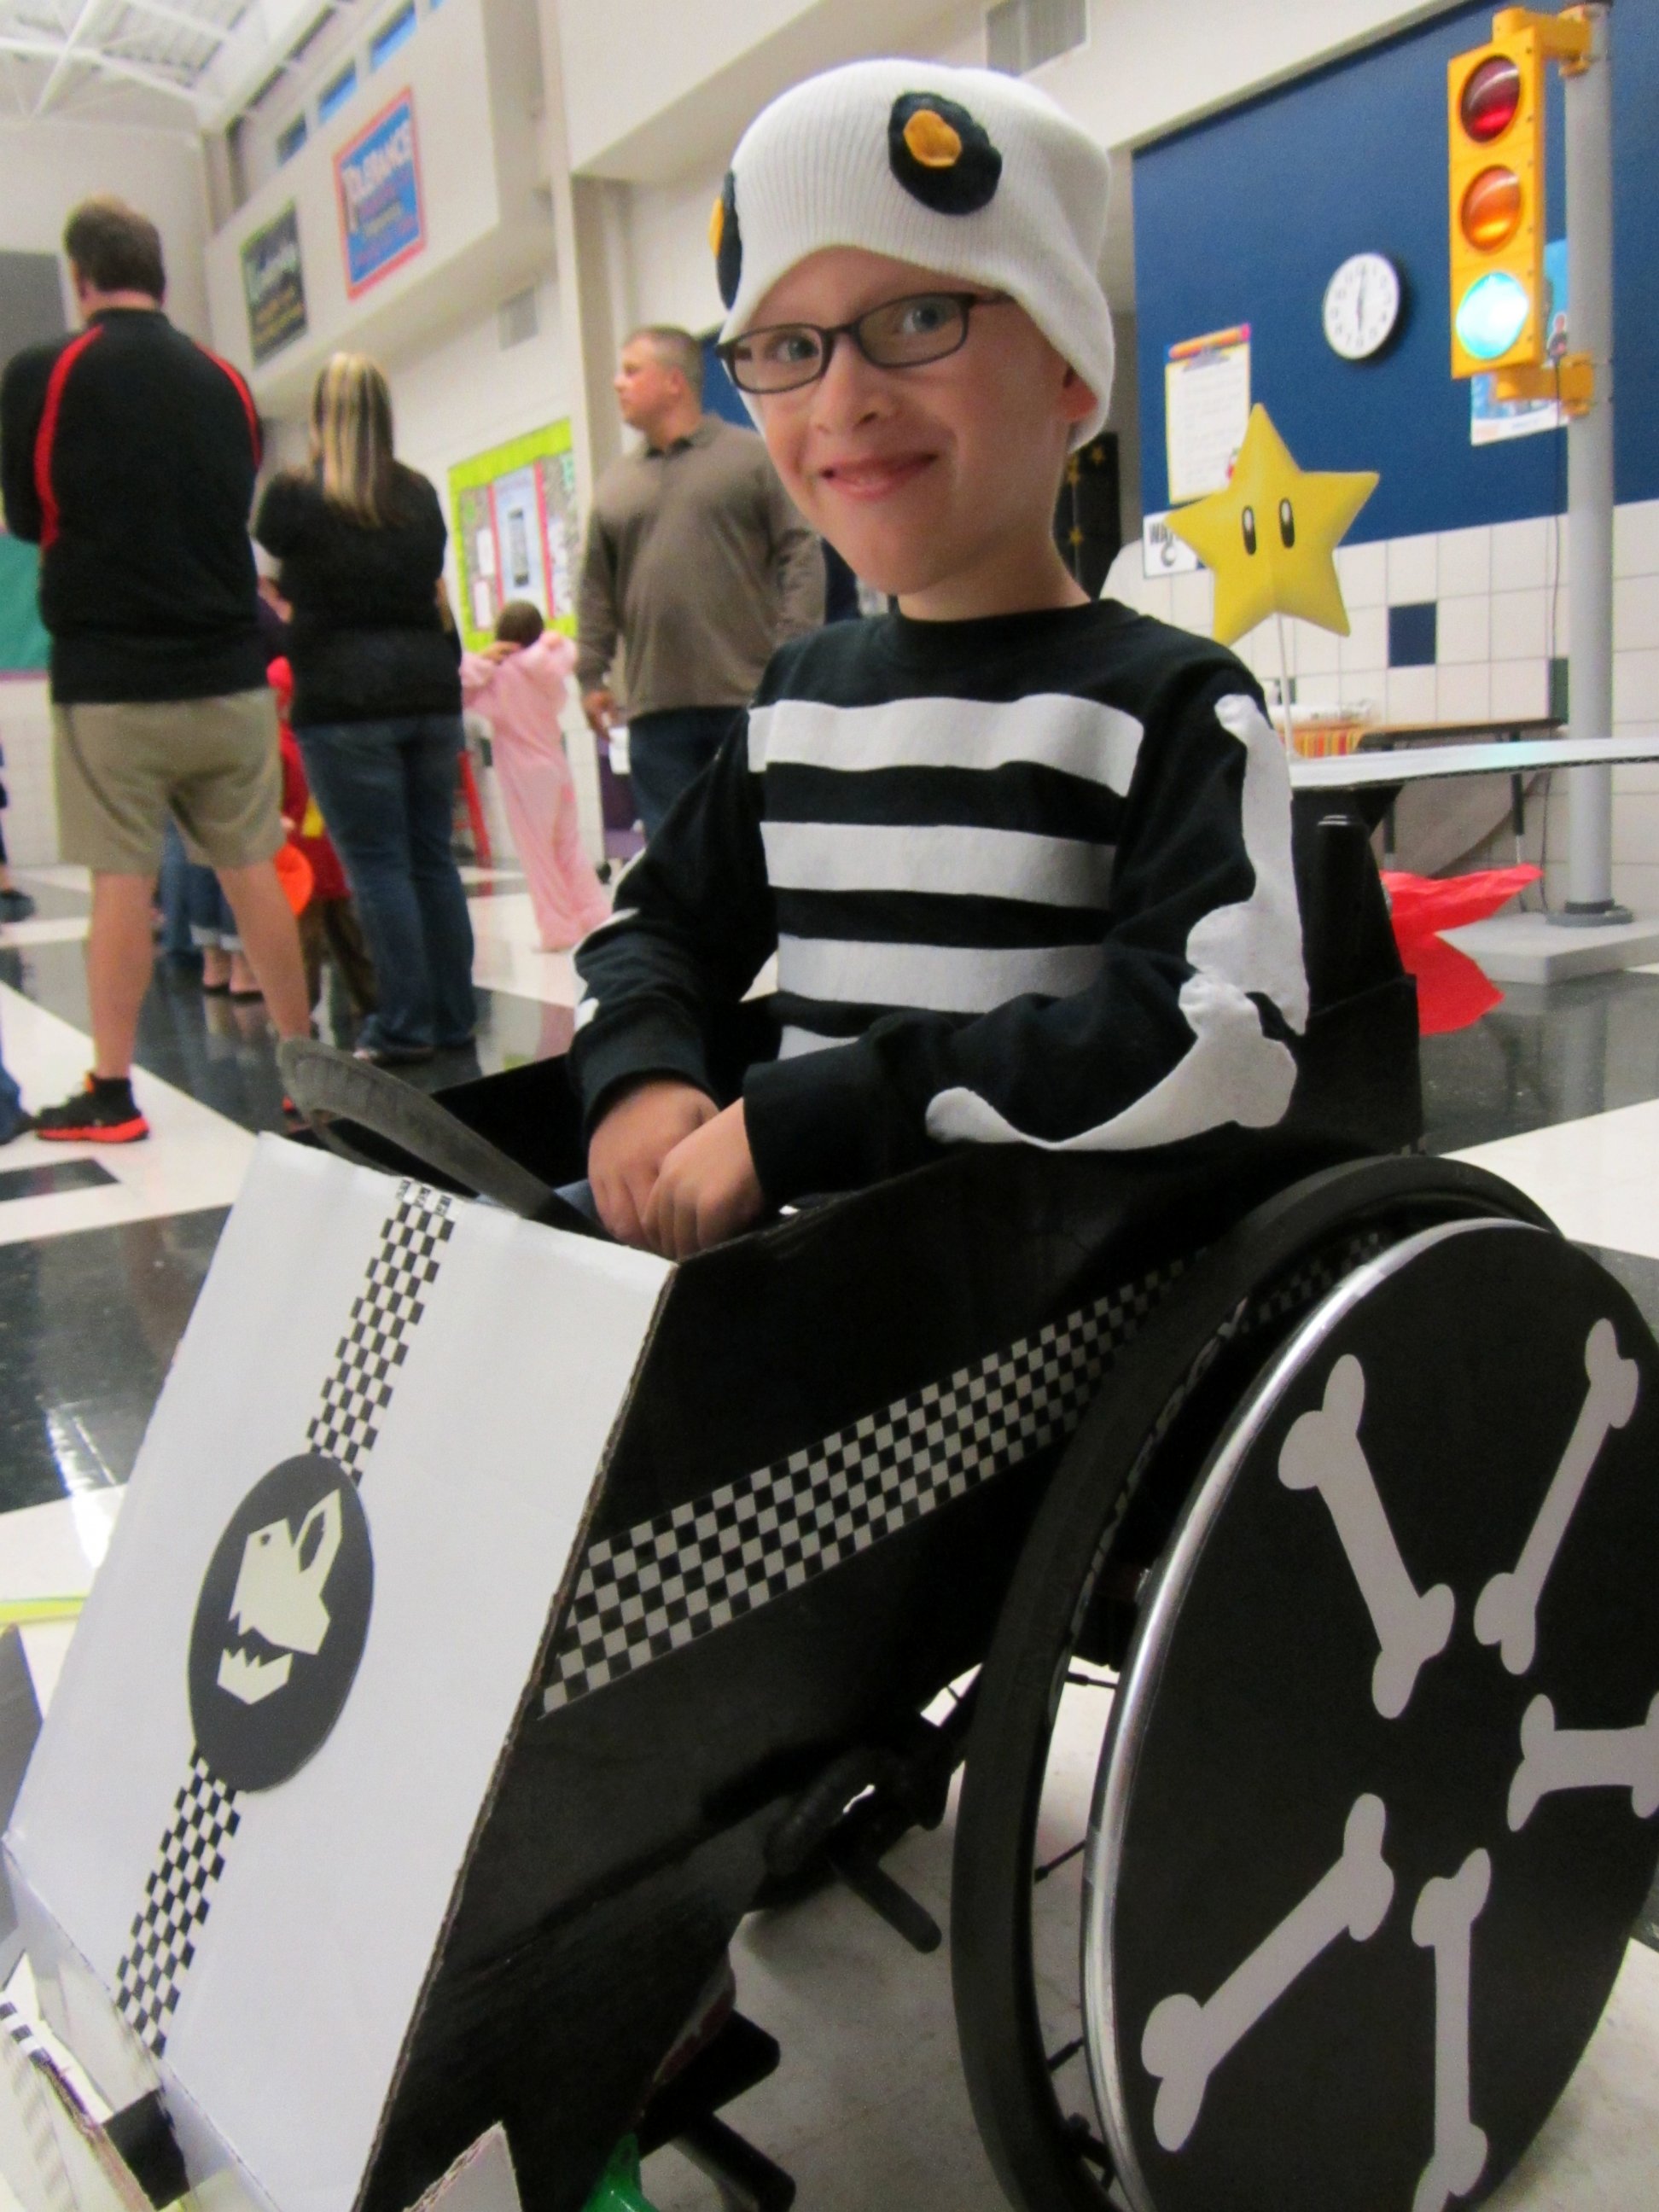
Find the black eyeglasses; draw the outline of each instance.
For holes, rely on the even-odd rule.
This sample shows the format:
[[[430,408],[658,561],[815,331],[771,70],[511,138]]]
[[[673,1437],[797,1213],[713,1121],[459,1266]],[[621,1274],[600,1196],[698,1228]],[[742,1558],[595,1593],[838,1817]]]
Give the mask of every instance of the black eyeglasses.
[[[819,380],[827,372],[837,337],[849,337],[865,359],[878,368],[897,369],[945,359],[966,343],[973,309],[1009,303],[1008,295],[953,292],[930,292],[886,301],[847,324],[829,327],[794,322],[755,330],[720,345],[716,350],[737,387],[752,394],[774,394],[804,387]]]

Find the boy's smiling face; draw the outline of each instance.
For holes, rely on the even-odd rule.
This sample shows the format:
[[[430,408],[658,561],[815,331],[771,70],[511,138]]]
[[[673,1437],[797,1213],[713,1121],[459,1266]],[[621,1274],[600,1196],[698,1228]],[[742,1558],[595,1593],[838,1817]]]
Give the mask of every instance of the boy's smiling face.
[[[1073,426],[1093,411],[1093,396],[1021,307],[1011,302],[970,313],[966,344],[943,360],[896,370],[873,367],[847,337],[836,341],[826,374],[815,385],[760,399],[760,422],[773,462],[797,507],[867,583],[899,599],[903,612],[924,619],[958,619],[1083,601],[1052,544],[1052,515]],[[991,293],[945,274],[855,247],[833,247],[804,258],[770,289],[749,321],[752,330],[794,322],[836,327],[894,299],[932,291]]]

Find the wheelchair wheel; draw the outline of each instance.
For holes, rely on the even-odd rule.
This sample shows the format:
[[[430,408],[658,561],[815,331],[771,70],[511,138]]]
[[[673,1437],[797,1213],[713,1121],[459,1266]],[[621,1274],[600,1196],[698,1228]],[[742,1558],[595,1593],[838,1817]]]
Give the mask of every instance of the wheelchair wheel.
[[[1200,1259],[1085,1418],[1056,1475],[1018,1565],[981,1680],[957,1818],[952,1905],[952,1971],[959,2041],[977,2124],[1006,2194],[1020,2212],[1090,2212],[1123,2201],[1111,2137],[1093,2090],[1101,2070],[1085,2002],[1085,1867],[1090,1862],[1091,1785],[1111,1735],[1116,1684],[1189,1496],[1267,1363],[1342,1280],[1425,1229],[1448,1222],[1491,1220],[1547,1227],[1529,1203],[1501,1182],[1451,1163],[1395,1159],[1363,1163],[1312,1178],[1260,1210]],[[1141,2212],[1152,2203],[1133,2173],[1124,2177]],[[1247,2201],[1224,2187],[1211,2203]]]

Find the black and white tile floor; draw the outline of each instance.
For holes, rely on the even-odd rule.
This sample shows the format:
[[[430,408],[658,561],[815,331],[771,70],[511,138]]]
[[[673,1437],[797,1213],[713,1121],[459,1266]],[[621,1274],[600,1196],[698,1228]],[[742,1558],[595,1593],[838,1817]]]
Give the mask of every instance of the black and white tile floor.
[[[47,1146],[27,1138],[0,1152],[0,1601],[52,1600],[83,1592],[102,1557],[149,1412],[197,1294],[258,1132],[281,1128],[281,1085],[263,1011],[205,998],[188,970],[161,965],[144,1012],[136,1083],[155,1133],[148,1145],[117,1149]],[[859,2212],[901,2203],[956,2212],[1001,2212],[1002,2201],[974,2134],[957,2057],[945,1954],[919,1959],[847,1892],[830,1892],[789,1912],[752,1918],[736,1946],[741,2002],[784,2043],[782,2069],[733,2110],[736,2121],[795,2173],[811,2212]],[[1510,994],[1476,1029],[1425,1047],[1430,1146],[1480,1161],[1526,1188],[1572,1237],[1596,1249],[1659,1328],[1659,969]],[[1589,2056],[1532,2154],[1490,2203],[1504,2212],[1652,2212],[1659,2188],[1659,1892]],[[26,876],[40,910],[29,923],[0,927],[0,1040],[30,1106],[65,1095],[88,1064],[83,951],[88,896],[83,875],[58,868]],[[439,1082],[556,1054],[568,1045],[574,989],[568,960],[539,951],[520,879],[506,870],[470,880],[482,1018],[477,1050],[432,1072]],[[941,1920],[948,1912],[951,1822],[900,1845],[892,1869]],[[714,2186],[669,2151],[650,2162],[647,2189],[663,2212],[714,2212]],[[38,1686],[48,1697],[73,1627],[49,1620],[24,1632]]]

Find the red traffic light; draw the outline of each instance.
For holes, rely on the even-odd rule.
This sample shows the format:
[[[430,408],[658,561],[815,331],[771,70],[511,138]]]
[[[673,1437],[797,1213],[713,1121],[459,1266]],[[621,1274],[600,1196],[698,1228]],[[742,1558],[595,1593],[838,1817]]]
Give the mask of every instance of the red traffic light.
[[[1459,100],[1459,117],[1465,132],[1476,142],[1485,143],[1497,139],[1509,128],[1520,106],[1522,94],[1522,75],[1516,61],[1506,54],[1489,54],[1468,74]]]
[[[1480,172],[1467,188],[1460,207],[1460,222],[1464,235],[1471,246],[1484,252],[1493,252],[1507,243],[1520,225],[1522,210],[1522,183],[1513,170],[1496,165]]]

